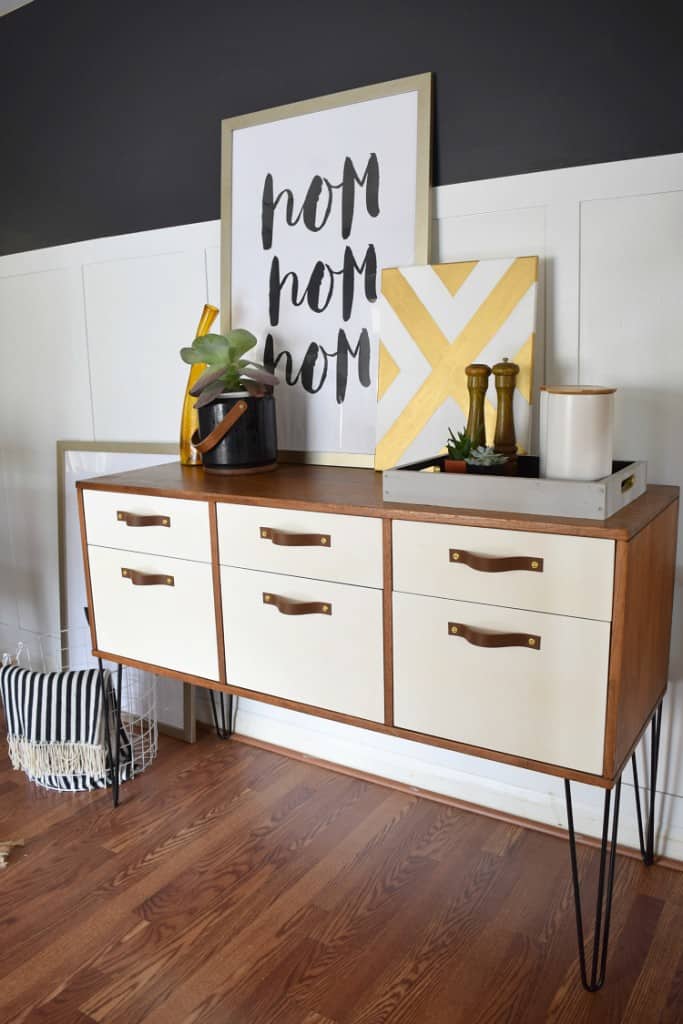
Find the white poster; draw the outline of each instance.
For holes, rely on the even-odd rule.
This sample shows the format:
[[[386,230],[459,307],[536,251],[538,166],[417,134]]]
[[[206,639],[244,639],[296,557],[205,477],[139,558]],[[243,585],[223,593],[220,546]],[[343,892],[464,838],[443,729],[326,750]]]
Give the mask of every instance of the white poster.
[[[224,123],[231,136],[230,215],[231,238],[224,239],[223,255],[230,258],[230,325],[246,328],[259,337],[259,356],[275,366],[280,383],[275,392],[279,447],[284,450],[369,456],[374,452],[379,338],[376,310],[382,267],[426,260],[428,193],[428,154],[418,152],[428,143],[421,89],[428,88],[429,76],[419,76],[406,91],[311,111],[281,116],[255,115],[262,123],[239,125],[248,118]]]

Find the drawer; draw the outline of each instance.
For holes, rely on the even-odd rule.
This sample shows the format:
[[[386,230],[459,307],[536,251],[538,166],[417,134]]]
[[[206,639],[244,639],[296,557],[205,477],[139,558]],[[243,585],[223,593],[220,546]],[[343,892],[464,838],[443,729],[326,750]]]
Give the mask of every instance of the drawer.
[[[614,540],[436,524],[395,521],[393,527],[394,590],[607,621],[611,621],[614,565]],[[511,562],[507,559],[523,559],[525,564]]]
[[[84,489],[83,494],[88,544],[140,552],[146,552],[204,562],[211,562],[209,519],[209,507],[206,502],[167,498],[158,496],[108,492]],[[167,521],[167,525],[150,523],[150,518]]]
[[[382,557],[382,525],[380,519],[374,518],[228,504],[218,504],[219,559],[222,564],[290,575],[381,588],[383,584]]]
[[[397,727],[594,774],[602,774],[610,634],[609,623],[405,594],[394,594],[394,719]],[[482,631],[489,643],[493,633],[518,634],[522,646],[476,646],[471,629]]]
[[[382,592],[378,590],[234,568],[222,567],[221,578],[228,683],[309,705],[378,722],[384,718]]]
[[[217,638],[211,565],[122,550],[89,546],[88,551],[97,641],[99,649],[108,653],[212,680],[218,680]],[[136,584],[136,573],[160,576],[160,582],[150,585]],[[122,569],[128,570],[128,576],[122,575]],[[173,585],[166,584],[172,578]]]

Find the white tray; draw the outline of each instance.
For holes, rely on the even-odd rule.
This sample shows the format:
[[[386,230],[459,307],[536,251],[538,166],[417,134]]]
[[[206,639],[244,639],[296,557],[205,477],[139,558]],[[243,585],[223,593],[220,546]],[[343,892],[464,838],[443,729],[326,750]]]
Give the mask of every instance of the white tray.
[[[610,476],[591,482],[544,479],[538,477],[538,459],[533,456],[519,456],[519,476],[425,472],[428,467],[442,464],[441,456],[388,470],[383,473],[383,496],[386,501],[458,508],[512,512],[603,520],[607,519],[643,494],[647,485],[647,462],[613,462],[613,471]]]

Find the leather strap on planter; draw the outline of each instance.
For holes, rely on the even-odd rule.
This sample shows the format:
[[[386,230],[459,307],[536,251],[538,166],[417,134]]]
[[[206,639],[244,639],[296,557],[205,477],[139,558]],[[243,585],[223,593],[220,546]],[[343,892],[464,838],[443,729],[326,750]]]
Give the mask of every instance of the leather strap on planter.
[[[246,401],[240,399],[224,417],[220,423],[213,429],[207,437],[202,440],[199,439],[198,431],[195,431],[191,440],[192,445],[202,454],[213,450],[223,439],[240,418],[247,411],[248,406]]]
[[[493,648],[510,647],[525,647],[531,650],[541,650],[541,639],[539,635],[516,633],[490,632],[480,630],[462,623],[448,622],[448,633],[452,636],[461,637],[474,646]]]
[[[126,578],[130,579],[134,586],[150,586],[159,585],[174,586],[174,577],[170,575],[160,574],[145,573],[138,570],[127,568],[121,568],[121,575]]]
[[[524,557],[520,556],[504,557],[479,555],[463,549],[449,549],[449,561],[453,563],[462,563],[475,570],[485,572],[503,572],[519,570],[537,572],[543,572],[544,560],[539,557]]]
[[[298,533],[266,527],[259,527],[260,538],[270,540],[274,545],[287,546],[298,546],[331,547],[331,535],[319,534]]]
[[[264,592],[262,596],[264,604],[272,604],[281,614],[292,615],[319,614],[328,615],[332,615],[332,604],[325,602],[318,602],[298,601],[281,596],[276,594]]]

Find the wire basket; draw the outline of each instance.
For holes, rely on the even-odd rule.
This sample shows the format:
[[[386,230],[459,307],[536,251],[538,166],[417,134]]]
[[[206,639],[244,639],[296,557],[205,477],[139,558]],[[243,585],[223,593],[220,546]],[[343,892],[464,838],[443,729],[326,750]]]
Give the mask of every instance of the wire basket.
[[[150,673],[123,666],[121,692],[121,724],[127,736],[128,744],[121,756],[119,775],[121,781],[128,780],[145,771],[156,757],[158,749],[158,730],[156,678]],[[91,652],[91,637],[88,627],[65,630],[55,634],[24,634],[22,639],[0,646],[2,665],[13,664],[36,672],[48,672],[98,668],[98,662]],[[103,667],[114,675],[118,669],[118,665],[103,661]],[[106,773],[106,785],[112,786],[112,772],[110,764]],[[47,784],[34,777],[33,781],[47,788],[63,788]]]

